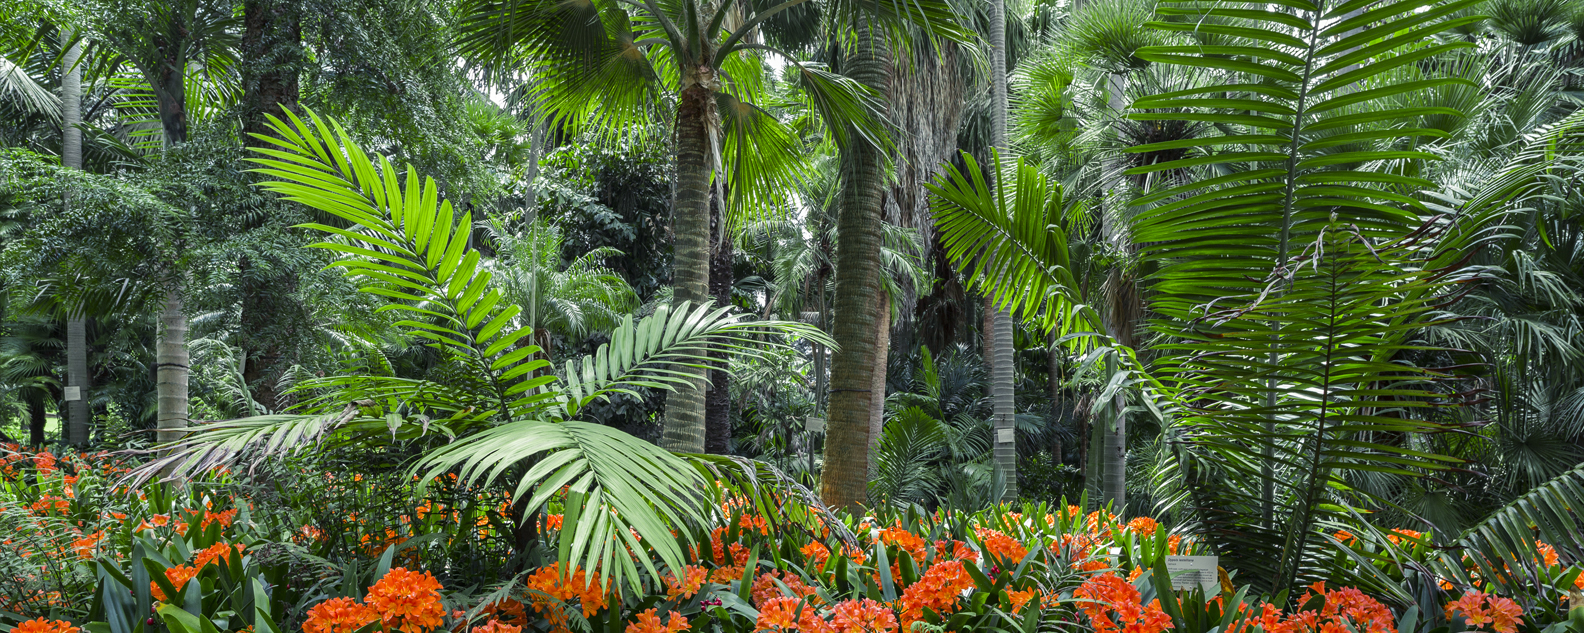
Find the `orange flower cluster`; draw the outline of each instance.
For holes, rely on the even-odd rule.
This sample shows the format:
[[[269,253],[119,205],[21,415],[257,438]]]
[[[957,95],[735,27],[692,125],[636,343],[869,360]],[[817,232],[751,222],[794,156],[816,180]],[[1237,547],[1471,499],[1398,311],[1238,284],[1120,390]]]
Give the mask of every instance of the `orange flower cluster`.
[[[805,560],[815,565],[823,566],[830,557],[830,550],[822,543],[815,541],[801,547],[799,551],[804,555]]]
[[[1158,599],[1146,606],[1141,604],[1139,591],[1131,584],[1112,573],[1103,573],[1087,580],[1075,590],[1073,596],[1082,600],[1079,609],[1089,620],[1096,633],[1158,633],[1173,626],[1170,616],[1165,614]]]
[[[999,531],[986,528],[980,528],[975,531],[987,551],[992,555],[1006,562],[1015,563],[1022,560],[1027,554],[1028,550],[1022,543]]]
[[[538,570],[526,579],[526,588],[536,594],[531,602],[535,612],[541,614],[550,622],[552,630],[560,632],[569,631],[567,618],[562,608],[573,600],[577,600],[585,617],[591,616],[606,606],[606,595],[610,588],[609,581],[602,582],[597,574],[589,574],[575,567],[569,578],[562,579],[560,562]],[[561,602],[561,606],[548,604],[550,599]]]
[[[442,626],[445,611],[441,603],[440,584],[429,572],[414,572],[402,567],[392,569],[371,587],[365,601],[368,606],[378,611],[387,631],[395,630],[404,633],[423,633]]]
[[[381,620],[380,615],[373,609],[350,598],[343,597],[323,601],[308,610],[307,617],[302,626],[304,633],[351,633],[373,622]]]
[[[1331,591],[1325,589],[1324,582],[1311,585],[1309,596],[1323,596],[1324,606],[1318,611],[1301,611],[1282,618],[1280,610],[1267,605],[1257,622],[1268,633],[1396,633],[1395,620],[1390,610],[1384,605],[1354,588],[1347,588]]]
[[[73,540],[72,547],[77,554],[79,558],[84,560],[93,558],[96,549],[105,537],[104,533],[101,531],[87,535],[82,538]]]
[[[1040,594],[1035,588],[1029,588],[1031,589],[1019,590],[1007,589],[1007,594],[1009,602],[1009,611],[1016,613],[1021,612],[1024,606],[1031,600]]]
[[[47,620],[41,617],[34,620],[25,621],[17,625],[12,629],[12,633],[79,633],[80,629],[65,621],[55,620]]]
[[[902,615],[900,619],[903,630],[911,630],[912,623],[923,619],[925,607],[943,615],[952,612],[958,599],[975,584],[965,569],[962,562],[953,560],[938,562],[930,567],[920,579],[906,589],[900,599]]]
[[[1492,631],[1496,633],[1514,633],[1523,621],[1520,616],[1524,614],[1522,608],[1510,599],[1502,598],[1471,590],[1445,607],[1447,619],[1452,620],[1459,614],[1465,619],[1467,627]]]
[[[687,630],[692,628],[686,618],[675,612],[671,613],[668,622],[663,622],[657,614],[657,609],[652,608],[637,615],[634,623],[628,625],[625,630],[626,633],[675,633],[679,631]]]
[[[935,547],[938,557],[944,556],[950,543],[951,558],[977,564],[981,557],[980,553],[972,549],[967,542],[953,540],[949,542],[944,540],[939,540],[935,542]]]
[[[883,544],[895,546],[900,550],[906,552],[917,562],[922,562],[926,556],[927,541],[919,536],[898,525],[891,528],[882,529],[879,533],[879,539]]]
[[[689,598],[698,593],[706,581],[708,573],[706,569],[702,567],[689,565],[685,567],[680,577],[673,575],[665,577],[665,582],[668,588],[667,593],[668,599]]]
[[[806,585],[796,573],[771,571],[760,574],[755,580],[750,589],[752,602],[757,606],[762,605],[773,599],[784,595],[776,580],[778,576],[791,592],[793,597],[808,600],[810,604],[817,604],[821,602],[814,589]]]
[[[205,549],[195,553],[192,566],[200,570],[209,564],[217,561],[223,557],[229,558],[230,554],[233,550],[239,554],[247,547],[243,544],[229,545],[225,543],[216,543]]]
[[[868,598],[859,600],[850,600],[839,603],[834,607],[831,624],[837,633],[890,633],[898,628],[897,618],[890,608],[874,600]]]
[[[496,619],[492,619],[483,625],[473,628],[473,633],[521,633],[523,627],[519,626],[506,624]]]
[[[183,592],[188,581],[197,576],[201,568],[185,565],[167,568],[164,573],[167,579],[177,592]],[[158,583],[150,581],[151,594],[156,601],[163,602],[170,602],[174,597],[165,595]]]
[[[1158,523],[1153,518],[1146,516],[1141,516],[1128,521],[1125,528],[1142,536],[1153,536],[1156,532],[1158,528]]]
[[[771,598],[762,606],[755,627],[755,631],[799,631],[805,633],[832,633],[833,629],[830,623],[821,618],[815,608],[805,605],[798,598],[788,597]]]

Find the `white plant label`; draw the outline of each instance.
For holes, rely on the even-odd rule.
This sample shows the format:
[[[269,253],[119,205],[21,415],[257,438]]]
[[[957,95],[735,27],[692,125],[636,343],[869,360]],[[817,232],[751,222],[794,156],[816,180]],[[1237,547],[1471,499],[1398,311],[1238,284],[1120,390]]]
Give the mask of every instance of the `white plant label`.
[[[1013,443],[1015,436],[1015,429],[1003,428],[1001,429],[997,429],[997,439],[999,443]]]
[[[81,394],[81,390],[79,386],[65,386],[63,390],[63,396],[65,401],[77,401],[82,399]]]
[[[1165,561],[1168,574],[1171,576],[1171,582],[1173,590],[1191,589],[1197,586],[1202,588],[1207,596],[1219,593],[1218,556],[1168,556]]]
[[[811,416],[805,419],[805,430],[812,433],[822,433],[825,431],[826,423],[826,419],[822,417],[815,417]]]

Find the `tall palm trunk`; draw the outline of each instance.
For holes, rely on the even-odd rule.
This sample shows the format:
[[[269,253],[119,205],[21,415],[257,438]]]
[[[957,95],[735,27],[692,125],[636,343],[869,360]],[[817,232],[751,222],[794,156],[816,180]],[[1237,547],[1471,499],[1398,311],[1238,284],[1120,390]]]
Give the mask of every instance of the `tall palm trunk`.
[[[729,454],[732,433],[730,415],[731,410],[730,383],[731,376],[725,364],[725,355],[717,351],[710,354],[720,364],[710,371],[710,387],[705,396],[706,442],[706,452],[713,454]],[[712,196],[712,252],[709,282],[711,295],[718,306],[730,304],[732,294],[734,253],[732,241],[726,230],[726,217],[718,196]]]
[[[65,440],[71,445],[80,446],[88,444],[91,413],[89,397],[90,381],[85,317],[81,315],[81,310],[74,310],[78,314],[67,319],[67,391],[75,391],[76,399],[67,400]],[[80,42],[72,42],[62,58],[61,98],[62,132],[62,166],[69,169],[82,169],[81,131],[79,126],[81,119],[81,70],[78,64],[81,52]],[[63,28],[61,35],[63,43],[75,39],[75,34]],[[68,196],[65,204],[71,204]]]
[[[995,431],[994,458],[998,468],[1005,473],[1007,483],[1003,499],[1009,501],[1017,499],[1017,460],[1014,385],[1014,343],[1011,316],[1004,311],[992,309],[990,318],[994,360],[991,364],[991,386],[993,410],[993,427]],[[1007,123],[1008,107],[1006,75],[1005,0],[992,0],[991,5],[990,34],[991,45],[992,115],[992,144],[999,152],[1008,153]]]
[[[42,447],[46,441],[46,432],[47,414],[45,410],[46,395],[44,389],[35,388],[26,390],[24,397],[29,413],[29,442],[32,447]]]
[[[831,360],[830,402],[820,496],[828,506],[854,509],[866,501],[871,407],[880,399],[873,394],[878,310],[874,298],[879,292],[882,204],[886,178],[881,152],[852,132],[849,143],[840,150],[843,172],[835,258],[835,315],[832,335],[839,348]],[[873,27],[872,19],[864,16],[855,27],[857,34],[846,56],[846,75],[884,95],[892,73],[892,58],[883,34]]]
[[[162,444],[179,440],[188,422],[188,391],[189,357],[186,345],[187,319],[183,311],[183,299],[179,286],[174,284],[168,285],[160,318],[161,333],[156,352],[158,406],[157,423],[157,441]]]
[[[712,121],[714,117],[713,74],[708,68],[696,69],[680,96],[676,116],[675,184],[672,204],[674,248],[673,271],[674,301],[690,301],[694,306],[709,299],[710,233],[709,194],[712,170],[710,161]],[[705,451],[704,371],[688,370],[696,376],[692,387],[681,387],[667,396],[665,427],[661,445],[671,451],[700,453]]]
[[[876,344],[874,372],[871,383],[872,404],[870,408],[868,454],[870,458],[869,468],[871,480],[879,464],[873,459],[875,448],[883,433],[887,370],[890,340],[891,320],[891,299],[887,291],[881,290],[876,299],[877,307],[877,314],[875,338]]]

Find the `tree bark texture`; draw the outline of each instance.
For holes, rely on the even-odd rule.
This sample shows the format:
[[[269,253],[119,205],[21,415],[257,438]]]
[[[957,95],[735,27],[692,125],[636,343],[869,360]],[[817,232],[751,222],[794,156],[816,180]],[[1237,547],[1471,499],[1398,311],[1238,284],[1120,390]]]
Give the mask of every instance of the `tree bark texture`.
[[[32,447],[42,447],[46,442],[46,426],[47,420],[45,391],[39,389],[28,389],[24,396],[29,413],[29,442]]]
[[[76,387],[79,396],[76,400],[66,401],[66,442],[77,447],[88,444],[92,416],[89,398],[91,383],[88,362],[87,322],[80,310],[74,310],[77,314],[68,316],[66,329],[67,339],[67,387]],[[81,70],[78,64],[81,53],[81,43],[72,43],[62,57],[61,100],[62,130],[62,166],[69,169],[82,169],[81,100]],[[74,39],[75,34],[68,29],[63,29],[61,36],[65,42]],[[71,205],[69,195],[64,203]]]
[[[681,91],[677,110],[676,129],[675,183],[673,197],[673,274],[674,302],[686,302],[695,308],[709,299],[710,225],[711,144],[710,137],[715,105],[709,77],[697,77]],[[702,370],[687,370],[696,375],[694,386],[679,388],[667,395],[665,426],[661,446],[672,451],[700,453],[705,451],[704,377]]]
[[[991,385],[993,412],[993,426],[995,430],[994,457],[996,464],[1005,474],[1007,483],[1003,500],[1012,501],[1018,497],[1018,486],[1014,384],[1015,372],[1013,323],[1010,315],[1004,311],[991,308],[991,324],[995,360],[991,368]],[[1008,114],[1005,21],[1005,0],[992,0],[990,22],[992,105],[992,144],[1003,154],[1008,154],[1007,121]]]
[[[891,297],[883,289],[876,297],[877,308],[875,366],[871,383],[872,405],[870,409],[868,450],[870,479],[877,472],[878,464],[875,459],[875,449],[883,434],[887,371],[890,344],[891,322]]]
[[[251,135],[266,133],[267,115],[282,117],[285,110],[296,108],[300,94],[299,77],[303,61],[301,19],[297,3],[285,0],[244,0],[243,5],[243,33],[241,37],[243,105],[243,143],[251,146],[260,143]]]
[[[725,363],[724,355],[714,351],[711,355],[720,364],[710,371],[710,386],[705,398],[706,439],[705,448],[707,453],[724,455],[729,454],[732,435],[731,419],[730,374]],[[727,305],[731,303],[734,279],[733,266],[734,254],[732,240],[726,232],[726,223],[723,209],[718,196],[712,196],[711,212],[712,232],[712,253],[709,275],[710,293],[717,305]]]
[[[188,328],[187,319],[183,310],[183,298],[179,287],[173,283],[167,286],[163,308],[160,316],[161,330],[156,352],[158,413],[157,418],[157,441],[162,444],[180,440],[188,423],[188,394],[189,356],[185,341]]]
[[[835,261],[835,295],[833,337],[839,347],[832,359],[830,402],[821,487],[822,500],[833,508],[856,509],[866,501],[870,412],[878,398],[873,394],[876,348],[877,306],[874,299],[880,291],[881,215],[886,176],[882,152],[863,142],[855,131],[848,136],[854,141],[840,149],[844,178],[840,194]],[[892,58],[883,34],[865,17],[855,27],[858,32],[846,53],[846,75],[883,95],[892,73]]]

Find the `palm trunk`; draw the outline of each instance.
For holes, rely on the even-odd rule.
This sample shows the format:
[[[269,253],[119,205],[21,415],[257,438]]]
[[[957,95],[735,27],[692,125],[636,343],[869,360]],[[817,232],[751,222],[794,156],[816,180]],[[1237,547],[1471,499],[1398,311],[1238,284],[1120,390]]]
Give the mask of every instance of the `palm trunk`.
[[[91,415],[89,396],[90,382],[85,318],[80,313],[67,319],[67,386],[75,388],[77,399],[67,401],[66,430],[66,442],[77,447],[88,444]],[[73,42],[62,57],[61,100],[62,130],[62,166],[69,169],[82,169],[81,128],[81,70],[78,64],[81,52],[80,43]],[[60,34],[64,41],[74,39],[75,34],[64,28]]]
[[[163,309],[160,316],[161,332],[156,354],[158,411],[157,418],[157,441],[162,444],[180,440],[188,423],[188,392],[189,358],[185,340],[188,327],[179,286],[173,283],[167,286]]]
[[[45,392],[41,389],[34,388],[27,391],[24,397],[29,411],[29,435],[30,445],[35,448],[43,447],[46,442],[46,431],[47,415],[45,409]]]
[[[891,301],[888,293],[882,291],[877,298],[877,311],[879,316],[875,333],[876,347],[874,373],[871,384],[873,403],[870,408],[868,449],[870,478],[872,479],[878,467],[878,463],[874,460],[875,448],[881,438],[884,424],[884,409],[891,326],[890,317],[890,307]]]
[[[997,465],[1005,474],[1007,484],[1003,500],[1012,501],[1018,497],[1017,459],[1014,384],[1014,342],[1011,317],[1004,311],[991,308],[991,336],[994,342],[991,385],[995,435],[994,458]],[[1008,153],[1007,122],[1008,111],[1005,22],[1005,0],[992,0],[990,22],[992,105],[992,144],[1002,153]]]
[[[866,501],[871,407],[878,401],[873,392],[876,346],[877,308],[874,298],[879,292],[882,206],[886,175],[880,150],[863,142],[856,132],[848,136],[853,140],[840,150],[845,176],[841,191],[835,259],[835,315],[832,335],[839,347],[831,361],[831,388],[821,494],[825,503],[834,508],[856,509]],[[847,76],[884,95],[892,72],[892,58],[883,34],[866,16],[855,27],[858,32],[847,54]]]
[[[1064,449],[1059,427],[1063,416],[1061,406],[1062,397],[1061,360],[1057,338],[1054,331],[1047,334],[1048,355],[1047,364],[1049,394],[1052,413],[1050,423],[1054,429],[1052,433],[1053,443],[1051,448],[1054,465],[1064,465]]]
[[[694,77],[682,91],[677,108],[676,130],[675,183],[672,208],[674,247],[673,272],[674,302],[688,301],[695,307],[709,298],[710,232],[709,194],[712,170],[709,159],[711,150],[710,131],[715,107],[710,77]],[[705,450],[704,376],[702,370],[687,370],[696,376],[692,387],[681,387],[667,396],[665,427],[661,445],[671,451],[699,453]]]
[[[711,386],[705,397],[706,451],[712,454],[729,455],[732,429],[731,422],[730,374],[726,367],[723,353],[713,352],[710,357],[717,360],[717,368],[710,371]],[[717,306],[730,304],[733,282],[733,244],[726,232],[726,220],[718,196],[712,196],[712,229],[713,254],[711,259],[709,284],[711,293]]]

